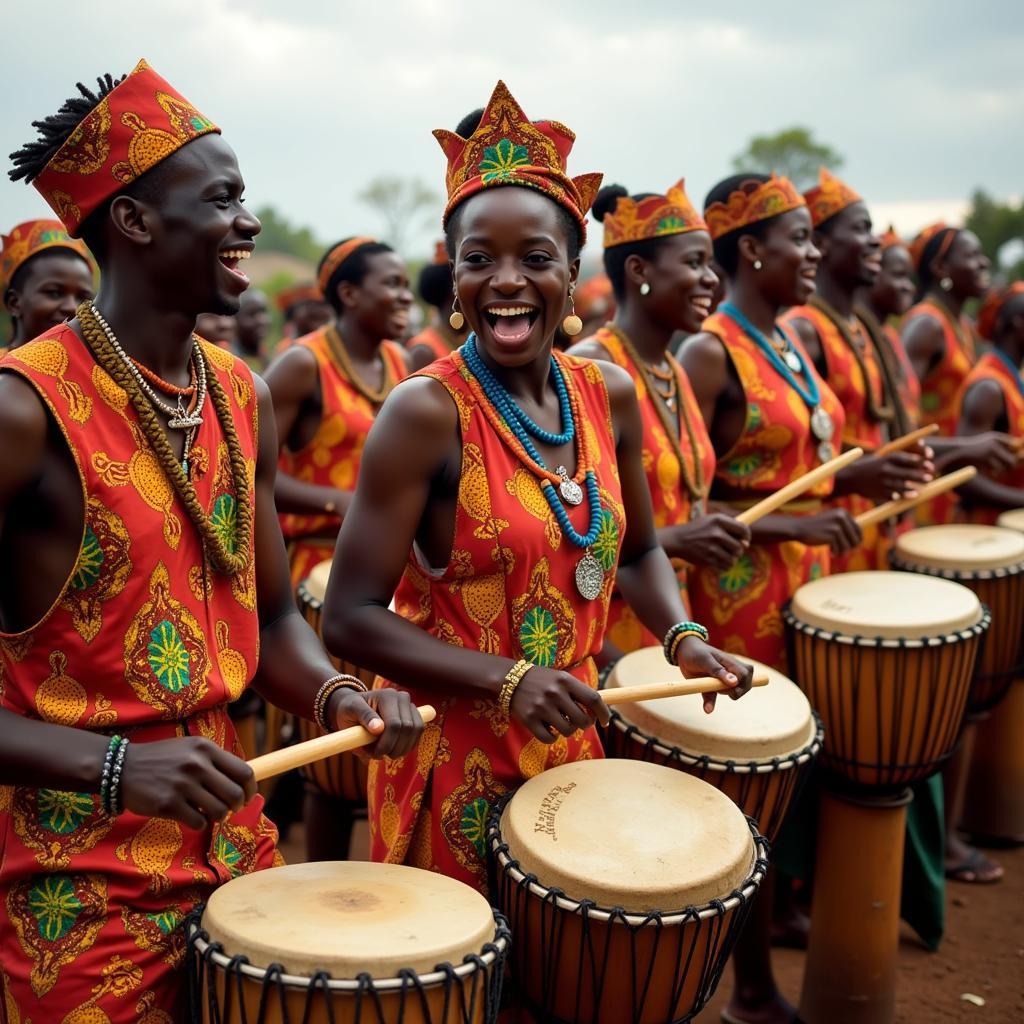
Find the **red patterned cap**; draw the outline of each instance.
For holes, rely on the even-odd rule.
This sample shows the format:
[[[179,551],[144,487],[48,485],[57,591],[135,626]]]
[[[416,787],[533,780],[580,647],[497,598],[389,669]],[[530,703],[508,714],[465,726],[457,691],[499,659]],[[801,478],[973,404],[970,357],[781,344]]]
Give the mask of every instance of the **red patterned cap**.
[[[993,341],[998,318],[1003,308],[1018,295],[1024,294],[1024,281],[1018,281],[1008,286],[991,291],[984,302],[978,314],[977,323],[978,330],[982,337],[989,341]]]
[[[309,283],[288,287],[277,293],[274,300],[277,308],[283,312],[301,303],[308,302],[325,302],[324,296],[316,285]]]
[[[726,202],[715,202],[705,209],[704,216],[713,239],[717,239],[733,231],[740,229],[758,221],[768,219],[807,205],[804,198],[788,178],[773,173],[765,183],[752,179],[744,182],[730,194]]]
[[[88,249],[83,242],[68,235],[61,222],[49,218],[24,222],[13,228],[10,234],[0,236],[2,247],[0,251],[0,284],[4,289],[8,286],[18,269],[29,259],[39,253],[51,249],[67,249],[84,259],[89,266],[90,272],[94,272],[94,265]]]
[[[221,131],[147,65],[146,60],[140,60],[135,69],[85,116],[33,183],[73,237],[78,236],[81,224],[102,203],[188,143],[205,134]]]
[[[708,230],[708,226],[703,217],[696,211],[685,192],[685,180],[681,179],[663,195],[651,195],[637,201],[628,196],[620,196],[613,210],[604,216],[604,248],[698,230]]]
[[[813,224],[815,228],[851,205],[862,200],[860,195],[828,171],[824,166],[819,169],[819,183],[803,194],[809,208]]]
[[[586,215],[600,187],[602,174],[587,174],[572,178],[566,174],[566,162],[575,141],[575,133],[556,121],[530,122],[503,82],[499,81],[483,113],[478,127],[468,140],[443,128],[433,132],[448,160],[446,179],[448,202],[442,219],[445,225],[456,206],[471,196],[488,187],[516,185],[539,190],[567,209],[581,226],[581,240],[585,241]]]

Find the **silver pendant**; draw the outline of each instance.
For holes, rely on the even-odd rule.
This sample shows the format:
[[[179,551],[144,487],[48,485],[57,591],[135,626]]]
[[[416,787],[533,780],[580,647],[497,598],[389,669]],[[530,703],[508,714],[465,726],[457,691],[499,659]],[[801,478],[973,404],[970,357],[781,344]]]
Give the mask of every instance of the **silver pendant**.
[[[797,373],[801,372],[803,368],[800,358],[792,348],[788,348],[785,353],[784,360],[787,366],[792,372]]]
[[[577,564],[575,572],[575,580],[578,592],[587,600],[595,600],[600,594],[604,584],[605,573],[598,559],[588,550]]]
[[[829,441],[823,441],[818,445],[817,450],[818,456],[822,463],[825,463],[831,460],[833,456],[833,450]]]
[[[177,415],[168,420],[168,426],[170,429],[185,430],[200,427],[203,421],[201,416],[197,413],[188,414],[182,409]]]
[[[704,498],[700,498],[691,502],[689,514],[689,520],[694,521],[704,516],[706,510]]]
[[[811,429],[815,437],[820,441],[829,441],[833,438],[835,430],[835,426],[831,417],[821,405],[816,405],[811,414],[810,421]]]
[[[559,486],[559,491],[564,502],[570,505],[576,506],[581,504],[584,496],[583,491],[579,484],[570,478],[564,466],[558,466],[556,471],[561,479]]]

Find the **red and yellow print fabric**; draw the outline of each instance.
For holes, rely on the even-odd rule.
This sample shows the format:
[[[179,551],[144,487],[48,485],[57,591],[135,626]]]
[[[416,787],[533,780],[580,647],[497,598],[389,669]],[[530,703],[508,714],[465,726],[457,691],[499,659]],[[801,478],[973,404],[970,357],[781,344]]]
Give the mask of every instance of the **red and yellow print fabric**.
[[[869,389],[876,409],[886,404],[883,379],[876,352],[862,323],[856,318],[851,326],[851,333],[859,348],[867,378],[834,321],[823,311],[810,305],[791,308],[781,320],[788,325],[798,318],[810,323],[818,335],[826,363],[828,383],[845,410],[845,425],[842,435],[843,449],[859,446],[870,452],[880,447],[885,441],[881,423],[871,417],[868,402]],[[884,531],[874,526],[865,529],[862,545],[843,555],[831,555],[831,572],[857,571],[886,568],[890,544]],[[852,494],[834,497],[831,503],[845,509],[855,516],[873,507],[874,502],[860,495]]]
[[[85,507],[83,539],[77,562],[53,607],[38,624],[19,634],[0,634],[1,707],[26,717],[108,734],[119,732],[138,744],[186,734],[203,736],[243,756],[225,706],[240,696],[256,671],[259,641],[254,566],[233,579],[213,570],[187,511],[167,481],[126,394],[94,361],[77,335],[63,324],[8,355],[0,369],[19,374],[35,388],[64,434],[81,477]],[[194,833],[169,820],[104,815],[95,794],[0,786],[0,954],[8,1013],[23,1021],[94,1019],[113,1022],[178,1020],[183,1016],[183,916],[217,885],[235,875],[273,865],[277,833],[263,815],[261,797],[219,825]],[[209,400],[192,454],[197,495],[229,542],[236,529],[237,505],[225,441]],[[209,366],[226,391],[253,483],[258,428],[252,374],[234,357],[203,342]]]
[[[95,268],[90,252],[83,242],[68,235],[61,222],[50,219],[43,219],[24,222],[14,227],[9,234],[0,236],[0,285],[6,288],[20,267],[33,256],[51,249],[67,249],[85,259],[92,274]]]
[[[606,569],[605,586],[596,601],[585,601],[575,589],[575,568],[583,553],[563,536],[537,481],[491,424],[480,405],[482,394],[457,352],[423,372],[444,385],[459,411],[463,456],[453,547],[448,566],[434,573],[412,555],[395,596],[397,612],[446,643],[568,671],[592,688],[598,680],[592,656],[601,649],[624,523],[613,430],[606,389],[597,363],[557,354],[569,386],[577,389],[588,439],[605,514],[593,553]],[[414,701],[437,704],[439,712],[416,751],[401,759],[371,763],[369,793],[372,859],[436,870],[485,890],[484,828],[492,801],[543,770],[565,762],[604,756],[596,728],[545,745],[501,711],[495,700],[448,698],[411,690]],[[566,510],[576,530],[587,531],[589,502]]]
[[[746,418],[743,432],[733,448],[718,459],[715,477],[733,494],[749,492],[749,499],[737,504],[749,505],[820,465],[806,404],[738,325],[724,314],[713,314],[701,328],[721,339],[746,397]],[[749,656],[785,671],[786,659],[781,609],[800,585],[829,572],[829,550],[821,547],[809,547],[796,541],[767,545],[752,545],[744,555],[725,571],[697,567],[690,572],[690,599],[695,618],[707,626],[718,645],[735,654]],[[843,406],[806,359],[819,384],[822,406],[832,417],[838,437],[844,429]],[[816,511],[833,487],[831,479],[810,490],[807,501],[782,511],[792,514]]]
[[[408,340],[405,347],[410,350],[420,346],[424,346],[430,349],[436,359],[444,358],[451,352],[452,348],[442,334],[435,327],[429,326],[422,331]]]
[[[899,373],[897,384],[898,393],[912,426],[916,427],[920,423],[921,411],[921,384],[916,374],[900,335],[899,330],[891,324],[887,324],[882,327],[884,337],[888,342],[896,357]]]
[[[331,350],[325,327],[297,340],[294,344],[308,348],[316,358],[319,374],[322,413],[319,426],[314,436],[306,446],[294,453],[283,447],[279,461],[279,472],[313,484],[345,490],[355,489],[363,447],[379,407],[360,394],[339,365]],[[280,516],[281,526],[288,545],[293,585],[298,586],[316,564],[332,557],[341,520],[338,515],[310,515],[286,514]],[[385,340],[379,349],[393,379],[401,380],[407,372],[402,346]]]
[[[1024,400],[1017,383],[1009,369],[998,356],[992,353],[986,353],[981,357],[964,382],[957,403],[958,418],[962,413],[962,405],[967,392],[976,384],[984,380],[993,381],[1000,388],[1007,422],[1007,433],[1014,438],[1024,438]],[[963,506],[963,517],[969,522],[994,525],[1004,508],[973,504]],[[1024,490],[1024,464],[1018,463],[1018,467],[1011,472],[995,479],[1003,485]]]
[[[592,338],[608,352],[613,362],[627,371],[634,380],[643,426],[643,464],[652,501],[655,525],[660,528],[689,522],[691,504],[680,466],[654,405],[655,399],[650,395],[638,370],[614,332],[601,327]],[[710,484],[715,468],[715,454],[696,399],[684,370],[672,356],[668,355],[668,360],[676,375],[679,399],[692,427],[697,444],[697,452],[691,452],[686,424],[681,424],[679,448],[687,464],[687,475],[693,480],[695,461],[701,466],[703,480]],[[644,627],[616,588],[612,596],[606,632],[609,640],[625,653],[661,642]],[[681,596],[689,609],[687,564],[681,560],[674,560]]]

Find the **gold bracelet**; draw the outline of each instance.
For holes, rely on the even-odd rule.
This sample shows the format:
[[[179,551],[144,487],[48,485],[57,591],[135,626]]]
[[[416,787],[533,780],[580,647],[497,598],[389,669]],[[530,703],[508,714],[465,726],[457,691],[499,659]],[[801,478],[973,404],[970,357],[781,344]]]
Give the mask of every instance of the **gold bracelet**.
[[[671,643],[669,654],[669,658],[670,664],[675,665],[677,652],[682,640],[691,636],[695,636],[706,642],[707,638],[700,632],[696,630],[684,630],[677,633]]]
[[[324,732],[332,731],[330,725],[326,722],[325,717],[328,702],[331,696],[339,689],[348,688],[364,694],[368,689],[363,682],[351,674],[341,673],[325,681],[318,690],[313,703],[313,722]]]
[[[510,715],[511,702],[516,689],[529,670],[534,667],[530,662],[520,658],[513,666],[506,675],[498,696],[500,708],[505,715]]]

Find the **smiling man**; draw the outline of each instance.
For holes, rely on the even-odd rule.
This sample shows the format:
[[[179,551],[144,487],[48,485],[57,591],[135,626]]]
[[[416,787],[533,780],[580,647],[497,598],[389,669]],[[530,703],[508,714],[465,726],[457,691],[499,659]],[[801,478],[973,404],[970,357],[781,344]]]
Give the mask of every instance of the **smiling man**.
[[[95,302],[82,302],[74,318],[13,351],[0,366],[0,671],[0,834],[5,838],[0,873],[0,1016],[22,1021],[184,1019],[183,917],[220,882],[274,864],[276,840],[225,708],[251,683],[278,705],[330,728],[358,722],[380,735],[373,754],[403,754],[416,742],[422,725],[406,698],[366,696],[337,673],[294,605],[273,497],[277,444],[269,393],[241,361],[192,335],[200,311],[234,314],[248,282],[241,268],[261,225],[242,205],[243,183],[234,154],[215,126],[142,61],[123,81],[104,79],[37,125],[41,137],[15,154],[12,177],[32,180],[72,236],[84,238],[101,266],[103,283]]]

